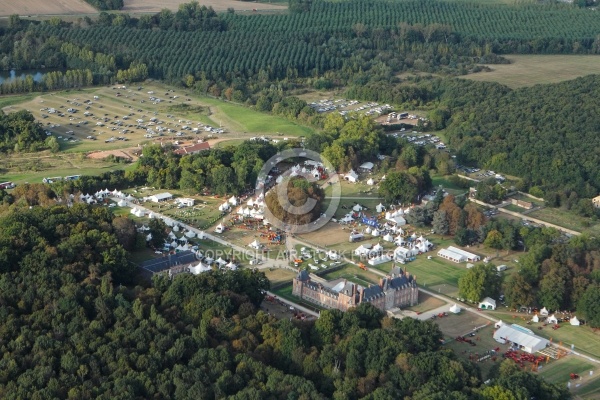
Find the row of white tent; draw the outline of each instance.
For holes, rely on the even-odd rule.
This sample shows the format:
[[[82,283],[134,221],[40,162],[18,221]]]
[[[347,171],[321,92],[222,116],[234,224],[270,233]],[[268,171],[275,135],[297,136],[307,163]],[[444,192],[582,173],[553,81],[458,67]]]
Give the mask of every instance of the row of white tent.
[[[546,322],[550,324],[558,324],[558,320],[554,314],[552,315],[547,317]],[[575,316],[569,320],[569,323],[574,326],[578,326],[580,325],[580,321],[578,320],[576,316]],[[532,317],[532,322],[536,322],[536,323],[540,321],[538,314],[535,314],[533,318]]]
[[[193,274],[196,275],[206,272],[213,270],[209,263],[200,261],[197,265],[187,267],[188,271]],[[215,260],[215,264],[220,268],[226,268],[231,270],[235,270],[239,267],[235,263],[226,261],[219,257],[219,259]]]

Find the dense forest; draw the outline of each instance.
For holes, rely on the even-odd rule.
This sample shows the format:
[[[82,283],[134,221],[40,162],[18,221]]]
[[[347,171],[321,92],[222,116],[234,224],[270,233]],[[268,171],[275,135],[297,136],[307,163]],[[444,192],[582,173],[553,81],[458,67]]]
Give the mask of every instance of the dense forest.
[[[10,151],[37,151],[47,148],[46,141],[47,137],[41,124],[37,122],[31,113],[24,110],[7,114],[0,110],[0,153]]]
[[[126,399],[136,398],[153,399],[209,398],[380,399],[398,398],[427,399],[447,398],[492,400],[508,398],[568,399],[569,393],[520,368],[511,361],[497,365],[490,374],[491,384],[481,385],[484,378],[474,366],[458,359],[439,342],[442,336],[436,324],[407,318],[402,321],[385,317],[382,312],[366,303],[344,314],[336,310],[323,312],[317,321],[278,320],[257,309],[269,284],[263,273],[248,269],[227,272],[215,271],[199,275],[183,274],[171,279],[164,275],[155,277],[150,286],[132,284],[132,268],[120,243],[119,234],[124,218],[114,218],[106,207],[48,205],[28,207],[28,199],[17,194],[16,203],[0,217],[0,306],[0,397],[7,399],[29,398]]]
[[[456,149],[459,162],[483,167],[521,177],[531,186],[540,186],[545,193],[555,190],[573,191],[581,197],[594,198],[600,191],[600,159],[594,150],[600,143],[597,134],[600,118],[593,105],[600,101],[600,76],[588,76],[552,85],[543,85],[511,91],[502,85],[460,82],[448,86],[441,97],[443,104],[449,108],[452,115],[447,122],[447,133],[451,146]]]

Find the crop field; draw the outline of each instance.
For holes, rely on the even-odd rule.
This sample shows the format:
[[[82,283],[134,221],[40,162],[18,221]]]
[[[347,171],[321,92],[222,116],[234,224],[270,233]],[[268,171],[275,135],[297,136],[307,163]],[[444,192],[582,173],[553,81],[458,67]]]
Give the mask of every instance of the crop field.
[[[26,1],[14,0],[3,0],[0,9],[0,16],[7,16],[15,14],[24,15],[53,15],[76,14],[82,14],[97,13],[98,11],[93,7],[82,0],[55,0],[51,1],[43,0],[30,0]]]
[[[560,82],[591,74],[596,74],[600,73],[600,57],[593,55],[511,55],[506,57],[513,63],[509,64],[487,65],[494,71],[488,72],[481,72],[469,75],[465,78],[473,80],[497,82],[508,86],[512,88],[517,88],[531,86],[538,84],[547,84]]]
[[[282,11],[288,8],[281,3],[277,4],[250,2],[231,0],[198,0],[199,4],[212,7],[216,12],[225,11],[229,8],[232,8],[236,11]],[[183,0],[125,0],[124,3],[123,11],[129,13],[157,13],[166,8],[176,12],[180,4],[186,2]]]

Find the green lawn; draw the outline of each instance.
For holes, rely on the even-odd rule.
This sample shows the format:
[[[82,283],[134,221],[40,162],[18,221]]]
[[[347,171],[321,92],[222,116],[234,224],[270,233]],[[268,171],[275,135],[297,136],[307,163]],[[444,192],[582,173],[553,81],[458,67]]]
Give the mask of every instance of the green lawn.
[[[348,264],[341,268],[323,275],[321,276],[327,280],[333,280],[339,278],[343,278],[360,285],[367,286],[370,284],[376,284],[379,280],[380,276],[372,272],[362,270],[358,267],[352,264]]]
[[[313,129],[308,127],[299,125],[281,117],[265,114],[241,105],[212,98],[198,96],[199,102],[203,105],[210,107],[210,119],[229,128],[227,129],[246,133],[265,134],[280,134],[283,136],[306,136],[313,133]]]
[[[590,370],[596,370],[597,366],[587,362],[578,357],[568,356],[557,360],[553,360],[547,364],[542,364],[542,369],[539,371],[540,375],[550,382],[561,384],[568,382],[570,379],[570,373],[575,373],[581,375],[588,375]]]
[[[544,84],[555,83],[591,74],[596,74],[600,73],[600,57],[593,55],[509,55],[505,57],[511,61],[511,64],[488,65],[492,70],[492,72],[481,72],[469,75],[465,77],[466,79],[497,82],[513,88],[532,86],[536,84]],[[488,1],[497,1],[495,0],[485,0]]]
[[[529,216],[561,226],[565,228],[581,232],[586,232],[592,234],[600,234],[600,224],[591,220],[590,218],[581,217],[573,212],[557,208],[550,208],[546,207],[527,214]]]
[[[31,94],[13,95],[3,95],[0,99],[0,109],[5,107],[10,106],[28,101],[32,99],[41,94],[42,93],[29,93]]]
[[[448,180],[448,176],[436,175],[431,176],[433,187],[437,187],[442,186],[448,193],[456,195],[466,193],[469,189],[462,188],[453,183]]]
[[[417,282],[424,287],[430,287],[440,285],[446,285],[458,287],[458,281],[467,271],[465,264],[455,264],[440,258],[434,255],[432,259],[428,260],[426,256],[422,255],[417,257],[415,261],[410,262],[405,265],[408,272],[417,277]]]
[[[584,399],[600,399],[600,378],[596,377],[596,378],[588,384],[584,385],[581,389],[575,389],[578,396]]]

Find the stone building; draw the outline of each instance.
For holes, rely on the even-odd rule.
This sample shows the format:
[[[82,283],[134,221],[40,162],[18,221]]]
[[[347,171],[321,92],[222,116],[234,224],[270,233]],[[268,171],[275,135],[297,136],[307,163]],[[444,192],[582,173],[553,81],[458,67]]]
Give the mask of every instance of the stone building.
[[[322,307],[331,309],[333,308],[345,311],[364,302],[372,303],[376,307],[384,311],[394,308],[415,306],[418,302],[418,289],[415,277],[398,267],[394,267],[385,278],[381,278],[378,285],[371,285],[366,288],[357,284],[350,282],[345,279],[340,279],[328,282],[312,276],[305,270],[300,270],[297,276],[293,281],[293,294],[305,300],[316,304]]]

